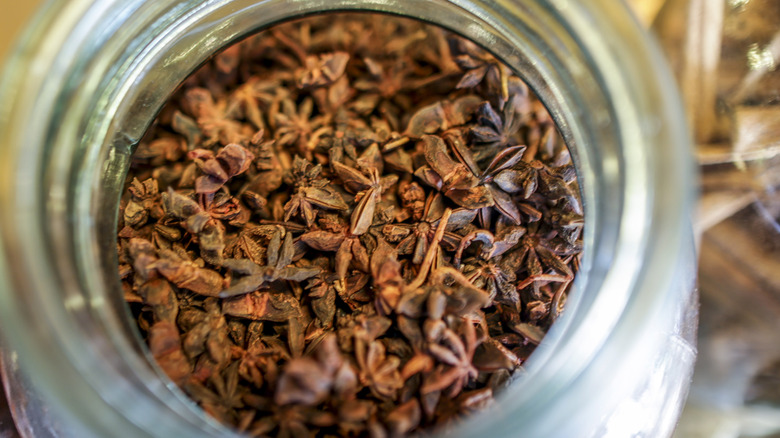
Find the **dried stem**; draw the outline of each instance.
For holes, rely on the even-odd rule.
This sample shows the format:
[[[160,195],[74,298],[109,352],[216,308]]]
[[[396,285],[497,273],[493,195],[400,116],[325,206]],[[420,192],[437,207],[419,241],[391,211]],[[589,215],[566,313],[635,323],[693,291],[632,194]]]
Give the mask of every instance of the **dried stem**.
[[[452,213],[452,210],[448,208],[445,211],[440,221],[435,234],[421,266],[417,276],[414,281],[410,284],[410,288],[417,288],[421,286],[425,280],[432,265],[433,261],[445,232],[447,224]]]

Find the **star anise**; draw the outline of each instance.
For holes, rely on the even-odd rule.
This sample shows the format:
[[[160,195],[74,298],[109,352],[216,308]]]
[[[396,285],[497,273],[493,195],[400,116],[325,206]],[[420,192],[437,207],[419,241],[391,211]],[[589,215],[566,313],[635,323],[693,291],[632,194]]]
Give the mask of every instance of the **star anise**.
[[[313,407],[298,405],[289,405],[279,406],[269,399],[261,397],[252,397],[256,407],[268,413],[250,424],[247,428],[247,435],[261,437],[274,436],[282,438],[313,437],[314,432],[323,428],[333,427],[338,421],[338,417],[332,413]]]
[[[294,186],[295,192],[284,207],[284,220],[288,222],[294,214],[298,213],[302,216],[309,227],[313,226],[316,215],[315,207],[336,210],[347,210],[348,206],[340,195],[330,188],[328,180],[320,177],[322,169],[321,165],[313,165],[307,160],[296,156],[293,165],[291,176],[291,182]]]
[[[362,319],[359,326],[354,332],[354,341],[355,355],[360,371],[360,381],[369,387],[374,395],[381,399],[395,399],[398,390],[402,387],[403,383],[400,377],[400,359],[396,356],[387,354],[387,350],[383,342],[377,340],[390,326],[390,320],[378,316],[370,319]]]
[[[311,301],[310,306],[316,318],[316,324],[324,330],[332,328],[336,311],[336,298],[337,292],[335,284],[336,276],[320,274],[309,279],[306,287],[307,295]]]
[[[160,367],[172,381],[179,385],[183,384],[191,374],[192,370],[192,366],[185,356],[181,344],[181,334],[175,323],[170,321],[158,321],[149,327],[148,334],[148,340],[150,352],[157,362]]]
[[[196,193],[203,194],[213,193],[220,189],[228,180],[246,171],[250,166],[255,157],[250,151],[237,144],[229,144],[219,150],[216,155],[209,150],[197,149],[189,152],[189,156],[202,171],[203,175],[197,178],[195,182],[195,189]]]
[[[266,342],[267,336],[263,336],[264,322],[260,321],[252,321],[247,324],[237,319],[231,319],[228,323],[231,338],[238,347],[238,353],[234,352],[233,357],[237,357],[239,375],[252,389],[261,390],[266,381],[277,378],[279,373],[277,363],[283,358],[289,358],[287,352],[272,343]]]
[[[260,196],[267,197],[281,186],[283,182],[284,171],[276,149],[275,148],[275,140],[263,141],[265,132],[261,130],[256,133],[253,137],[248,148],[255,156],[254,165],[256,172],[250,172],[250,179],[246,185],[244,193],[249,192],[255,193]]]
[[[145,150],[141,154],[155,161],[159,161],[159,158],[167,158],[179,155],[184,151],[192,150],[200,146],[202,141],[203,135],[200,128],[195,120],[178,110],[174,110],[170,126],[173,131],[184,137],[184,139],[171,137],[159,139],[166,140],[162,143],[158,143],[158,140],[148,144],[141,143],[138,148]]]
[[[470,95],[461,96],[453,100],[441,100],[418,109],[411,117],[404,132],[405,137],[420,138],[426,134],[433,134],[466,124],[473,116],[482,102],[477,95]]]
[[[192,119],[189,118],[177,111],[174,115],[172,126],[176,131],[176,122],[181,118],[187,118],[192,124],[192,133],[188,132],[184,137],[195,137],[191,140],[185,140],[178,136],[166,135],[148,142],[141,142],[134,153],[132,158],[133,162],[142,162],[156,166],[164,166],[169,163],[177,161],[188,149],[188,144],[192,147],[200,142],[200,130]]]
[[[330,85],[337,81],[343,75],[349,60],[349,54],[341,51],[321,54],[317,56],[307,56],[305,59],[305,66],[298,74],[298,84],[300,88],[311,87],[320,87]]]
[[[351,365],[344,359],[339,351],[335,334],[329,333],[320,340],[311,356],[296,358],[287,363],[281,374],[276,387],[274,400],[278,405],[298,404],[314,406],[320,403],[334,391],[341,397],[352,395],[357,389],[357,378]]]
[[[273,349],[274,353],[286,358],[293,357],[299,357],[303,352],[305,344],[305,324],[308,317],[297,298],[292,293],[285,291],[263,290],[248,293],[237,296],[229,297],[223,301],[222,311],[226,315],[257,321],[267,321],[279,323],[287,323],[286,334],[288,348],[284,347],[283,341],[276,337],[267,337],[262,340],[266,342],[273,342]]]
[[[307,98],[297,105],[291,98],[284,98],[280,103],[272,105],[269,113],[273,123],[277,145],[281,147],[288,146],[294,146],[299,154],[309,158],[317,143],[316,138],[312,139],[312,133],[322,126],[323,121],[321,117],[313,115],[314,104],[311,98]]]
[[[278,231],[277,227],[273,225],[246,225],[225,248],[225,254],[229,257],[239,259],[243,258],[248,259],[257,264],[261,263],[266,254],[267,247],[260,240],[270,240],[274,233]]]
[[[471,134],[477,145],[474,146],[474,159],[480,164],[490,159],[503,147],[521,143],[517,137],[518,132],[525,122],[517,113],[515,100],[524,98],[518,95],[513,95],[503,109],[500,115],[493,108],[489,102],[483,102],[476,111],[478,125],[471,128]]]
[[[516,146],[506,147],[492,157],[484,172],[480,170],[474,151],[466,146],[459,131],[452,131],[445,132],[445,137],[459,161],[464,164],[488,191],[494,202],[494,207],[518,226],[521,222],[520,213],[513,199],[498,185],[494,183],[495,176],[504,170],[512,167],[521,162],[527,146]],[[490,210],[486,208],[480,208],[480,220],[483,226],[487,226],[490,222]]]
[[[273,80],[262,80],[256,77],[252,77],[230,94],[227,103],[227,113],[236,114],[236,117],[245,119],[251,123],[256,129],[261,130],[265,129],[266,125],[264,117],[263,107],[267,108],[277,97],[276,92],[280,87],[279,81]]]
[[[349,266],[353,265],[358,269],[364,272],[368,272],[369,257],[366,249],[359,237],[352,233],[346,224],[340,224],[337,226],[331,226],[333,231],[319,230],[314,230],[301,235],[300,240],[307,245],[315,250],[327,252],[335,252],[335,271],[339,279],[343,282],[346,277]]]
[[[425,213],[425,208],[427,195],[424,189],[415,182],[400,181],[398,189],[398,194],[402,209],[397,216],[397,220],[402,221],[410,218],[414,221],[418,221],[422,219]]]
[[[131,196],[124,208],[123,217],[125,225],[137,228],[145,224],[150,217],[157,219],[163,216],[159,204],[159,190],[157,180],[150,178],[142,182],[135,178],[131,182],[128,190]]]
[[[222,276],[217,272],[203,267],[197,263],[190,260],[171,250],[160,250],[158,258],[143,269],[147,271],[155,270],[173,284],[180,288],[186,289],[204,296],[217,296],[222,287],[224,280]]]
[[[317,148],[322,148],[328,140],[332,141],[334,137],[341,138],[344,132],[344,125],[365,125],[364,119],[357,115],[353,105],[347,105],[352,102],[356,92],[348,76],[344,74],[332,84],[311,90],[311,94],[323,119],[322,126],[312,133],[312,143],[316,143]],[[354,134],[357,130],[348,137],[355,139]]]
[[[492,94],[498,94],[499,106],[504,106],[509,99],[509,79],[511,75],[509,68],[487,52],[477,46],[473,43],[468,41],[459,42],[461,54],[454,58],[455,62],[461,69],[466,71],[455,88],[472,88],[478,86],[484,81]]]
[[[413,254],[412,263],[419,265],[422,261],[434,236],[438,223],[444,212],[445,208],[442,195],[438,193],[434,193],[428,196],[423,209],[423,217],[417,222],[412,224],[398,223],[384,225],[382,233],[389,242],[398,243],[396,248],[399,254]],[[455,250],[462,237],[454,232],[461,229],[472,222],[476,216],[477,211],[463,208],[453,210],[441,243],[446,249]]]
[[[234,362],[220,373],[213,374],[208,380],[208,384],[203,384],[192,379],[184,384],[184,388],[191,397],[203,408],[205,412],[223,422],[235,422],[235,410],[244,407],[243,397],[247,390],[239,385],[238,362]]]
[[[577,195],[571,187],[573,169],[567,166],[563,167],[559,170],[554,170],[537,160],[527,163],[521,160],[512,167],[504,169],[494,177],[494,182],[503,190],[508,193],[521,193],[524,199],[528,199],[537,191],[544,195],[545,199],[554,200],[565,200],[573,211],[581,214],[581,209]]]
[[[162,194],[162,201],[167,217],[181,220],[184,227],[187,231],[198,237],[201,255],[205,260],[214,265],[219,265],[222,258],[225,245],[225,226],[222,221],[238,226],[244,224],[248,221],[250,212],[234,198],[233,198],[223,189],[216,193],[199,195],[200,203],[190,198],[169,188],[168,192]]]
[[[408,61],[402,57],[396,58],[395,62],[388,64],[382,64],[384,63],[366,56],[363,60],[366,68],[370,75],[363,79],[359,79],[354,82],[354,87],[362,92],[367,96],[370,96],[374,107],[383,102],[394,105],[404,109],[410,108],[411,104],[405,94],[401,92],[411,85],[406,77],[411,73],[411,68]],[[375,110],[371,106],[364,109]],[[397,119],[394,124],[397,126]]]
[[[488,188],[481,184],[479,180],[469,168],[464,164],[456,161],[451,158],[447,150],[447,145],[441,137],[432,135],[426,135],[422,137],[424,154],[425,159],[428,165],[419,167],[414,174],[428,185],[435,188],[460,206],[469,209],[476,209],[490,207],[495,204]]]
[[[252,136],[246,126],[234,120],[227,111],[227,103],[224,99],[215,102],[213,96],[208,90],[201,88],[191,88],[185,94],[182,102],[184,107],[196,120],[199,128],[206,138],[204,146],[219,143],[226,145],[233,143],[240,143],[245,137]]]
[[[429,354],[441,363],[428,375],[424,377],[420,392],[423,397],[447,390],[447,397],[456,397],[470,382],[477,378],[479,373],[472,363],[477,348],[479,344],[473,322],[469,319],[460,320],[458,325],[461,332],[461,337],[449,328],[444,329],[438,341],[428,345]]]
[[[463,271],[464,275],[477,287],[486,290],[492,299],[501,302],[515,303],[519,302],[519,296],[515,286],[516,276],[512,267],[502,263],[500,258],[488,260],[483,260],[480,258],[475,258],[465,261]]]
[[[380,169],[369,164],[362,166],[363,172],[334,161],[333,167],[347,190],[356,194],[356,205],[351,216],[350,230],[351,234],[358,236],[366,233],[373,222],[375,210],[383,192],[397,182],[398,176],[393,174],[380,178]]]
[[[250,260],[244,259],[225,259],[221,265],[234,273],[244,275],[239,280],[235,280],[230,286],[222,291],[219,296],[224,298],[249,293],[268,286],[278,280],[303,281],[316,275],[320,272],[319,268],[301,267],[292,266],[291,264],[294,253],[292,234],[286,232],[282,243],[282,231],[278,230],[272,237],[267,250],[267,266],[262,266]]]
[[[518,264],[522,263],[529,276],[515,285],[518,291],[530,286],[534,297],[539,297],[541,284],[546,284],[552,282],[567,283],[572,281],[574,275],[572,270],[564,260],[550,248],[550,242],[555,236],[555,232],[544,234],[538,231],[538,223],[534,223],[536,229],[528,233],[521,239],[520,247],[511,253],[512,263]]]
[[[231,353],[227,330],[227,324],[220,305],[214,297],[208,297],[203,302],[203,311],[191,314],[198,315],[188,321],[189,329],[183,337],[182,344],[184,351],[193,362],[199,359],[210,361],[216,369],[222,367],[229,361]]]
[[[133,156],[117,234],[122,291],[156,362],[207,414],[248,436],[403,436],[431,432],[487,405],[516,373],[561,311],[582,249],[582,211],[576,200],[578,186],[568,153],[551,117],[520,79],[479,47],[461,44],[452,33],[413,21],[372,14],[346,14],[289,22],[220,52],[186,80],[163,109]]]
[[[320,129],[318,139],[318,146],[314,153],[321,153],[328,156],[331,163],[338,162],[344,163],[345,159],[358,160],[357,148],[366,148],[379,141],[379,138],[366,121],[359,117],[352,111],[342,105],[331,109],[327,108],[323,111],[332,119],[331,124]]]

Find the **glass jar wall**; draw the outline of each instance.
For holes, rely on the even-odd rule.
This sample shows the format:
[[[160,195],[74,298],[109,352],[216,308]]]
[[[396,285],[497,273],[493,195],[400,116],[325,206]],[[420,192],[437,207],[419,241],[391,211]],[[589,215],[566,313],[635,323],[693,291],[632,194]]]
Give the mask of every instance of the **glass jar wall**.
[[[495,408],[473,417],[454,432],[463,436],[510,436],[521,430],[525,436],[662,436],[670,434],[686,392],[695,353],[692,342],[696,319],[694,285],[695,257],[690,215],[695,173],[677,93],[658,51],[631,18],[627,9],[611,0],[476,3],[469,1],[362,2],[353,0],[283,1],[106,1],[52,4],[39,15],[8,64],[2,86],[0,173],[0,316],[5,344],[3,363],[21,431],[30,436],[125,436],[224,436],[230,433],[204,415],[154,369],[126,314],[116,271],[115,227],[118,199],[131,152],[164,102],[182,80],[215,51],[259,29],[290,18],[336,10],[360,10],[398,14],[429,21],[455,31],[491,50],[524,78],[548,107],[572,152],[580,180],[586,221],[584,263],[565,311],[528,363],[524,375],[500,397]]]

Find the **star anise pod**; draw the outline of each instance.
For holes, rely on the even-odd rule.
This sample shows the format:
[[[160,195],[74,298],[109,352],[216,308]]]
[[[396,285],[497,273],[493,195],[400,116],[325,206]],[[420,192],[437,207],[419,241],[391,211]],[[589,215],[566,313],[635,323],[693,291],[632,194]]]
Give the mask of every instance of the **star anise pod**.
[[[187,289],[198,294],[206,296],[218,296],[224,281],[223,277],[217,272],[210,269],[204,268],[197,263],[182,257],[174,251],[168,250],[161,250],[159,253],[159,258],[150,264],[147,269],[153,269],[179,288]]]
[[[225,249],[225,252],[228,257],[239,259],[246,258],[259,265],[262,261],[266,254],[267,246],[260,241],[265,240],[270,240],[274,233],[278,231],[277,227],[273,225],[245,225],[239,232],[230,242]]]
[[[274,400],[278,405],[297,404],[315,406],[324,401],[332,392],[337,392],[340,396],[346,395],[345,391],[351,392],[356,391],[357,378],[351,365],[344,359],[339,351],[335,334],[330,333],[323,336],[316,345],[313,352],[309,356],[294,358],[284,368],[277,383]]]
[[[410,103],[402,91],[410,86],[407,77],[411,72],[411,68],[408,61],[402,57],[396,58],[395,62],[387,64],[369,57],[363,59],[366,68],[370,75],[363,79],[359,79],[354,82],[354,87],[364,93],[374,96],[374,106],[378,105],[381,100],[389,101],[402,108],[410,108]]]
[[[205,360],[209,360],[218,368],[224,366],[229,360],[231,355],[228,337],[227,324],[220,305],[212,296],[203,301],[204,312],[197,312],[198,317],[188,322],[189,329],[183,337],[182,344],[184,351],[191,360],[195,361],[202,355],[206,355]]]
[[[181,334],[178,328],[174,322],[166,321],[157,321],[148,329],[148,340],[150,352],[160,367],[172,381],[179,385],[183,384],[191,374],[192,370],[192,366],[185,356],[181,344]]]
[[[309,279],[306,287],[307,295],[311,301],[310,306],[316,318],[317,324],[324,329],[329,329],[333,327],[334,318],[336,313],[336,298],[337,292],[335,284],[335,276],[320,274]]]
[[[525,235],[521,240],[519,248],[513,251],[511,255],[513,262],[517,264],[523,263],[528,276],[516,285],[518,291],[531,285],[533,289],[533,297],[539,297],[541,284],[545,284],[550,282],[567,283],[572,281],[574,276],[572,269],[550,247],[550,240],[555,237],[555,232],[544,234],[536,230]]]
[[[483,102],[476,111],[478,125],[471,128],[471,134],[476,144],[474,150],[474,159],[481,164],[490,159],[503,147],[521,143],[517,137],[519,130],[526,122],[517,114],[515,101],[525,97],[518,95],[513,95],[500,113],[496,112],[489,102]]]
[[[153,278],[141,285],[138,289],[138,294],[142,299],[144,304],[151,307],[155,321],[165,321],[175,323],[179,309],[177,298],[171,284],[166,280],[162,278]]]
[[[560,171],[551,169],[540,161],[535,160],[528,163],[523,161],[516,163],[513,167],[504,169],[494,177],[494,182],[503,190],[508,193],[521,193],[524,199],[528,199],[537,191],[544,195],[545,199],[556,200],[565,200],[573,211],[581,214],[581,207],[576,193],[572,188],[570,184],[573,180],[571,173],[573,169],[567,166],[560,169]]]
[[[236,114],[236,118],[243,118],[250,122],[256,129],[261,130],[266,129],[265,115],[263,109],[268,107],[277,97],[275,91],[280,88],[279,81],[273,80],[262,80],[257,77],[251,77],[244,83],[237,88],[234,92],[229,95],[227,103],[227,113]]]
[[[355,331],[355,355],[360,371],[360,379],[363,384],[367,385],[375,396],[381,399],[395,399],[397,392],[403,385],[400,375],[400,359],[396,356],[387,354],[385,344],[376,338],[389,328],[389,320],[379,319],[386,322],[377,334],[370,329]],[[370,320],[368,321],[369,327],[373,327]]]
[[[494,207],[518,226],[521,222],[520,213],[513,199],[498,185],[494,183],[494,179],[497,174],[516,165],[522,161],[526,146],[513,146],[505,148],[493,156],[485,170],[481,171],[472,150],[466,146],[459,131],[447,131],[445,137],[459,161],[466,166],[479,181],[482,186],[486,187],[494,202]],[[483,207],[480,211],[480,219],[483,227],[490,223],[490,210]]]
[[[490,404],[494,394],[504,389],[562,310],[582,248],[582,212],[576,198],[579,188],[569,154],[549,114],[521,80],[484,50],[461,42],[449,32],[414,21],[373,14],[305,19],[270,29],[214,56],[186,80],[164,108],[134,155],[121,208],[117,247],[122,291],[156,362],[207,414],[248,436],[402,436],[432,432]]]
[[[464,164],[452,159],[447,150],[447,145],[441,137],[432,135],[426,135],[422,137],[424,154],[425,159],[428,165],[419,167],[414,174],[428,185],[434,187],[461,207],[475,209],[490,207],[494,205],[494,201],[488,188],[481,184],[476,175]]]
[[[224,99],[215,102],[213,96],[208,90],[201,88],[190,88],[184,95],[182,102],[183,106],[196,120],[201,131],[206,138],[205,145],[219,143],[226,145],[233,143],[240,143],[244,139],[252,135],[248,127],[233,119],[227,111],[227,103]]]
[[[232,225],[244,225],[248,220],[250,212],[235,199],[230,196],[223,187],[218,193],[200,195],[201,204],[190,197],[169,188],[168,192],[162,194],[162,201],[167,217],[182,220],[181,224],[185,230],[197,236],[202,256],[205,260],[214,265],[219,265],[222,258],[225,245],[225,226],[221,221],[226,221]]]
[[[270,290],[262,290],[227,298],[223,301],[222,310],[225,315],[257,321],[269,321],[279,323],[287,322],[285,329],[288,347],[284,347],[283,341],[277,337],[265,337],[262,342],[273,342],[273,353],[283,357],[299,357],[303,352],[305,345],[305,324],[307,320],[307,314],[296,297],[290,293]]]
[[[330,188],[328,180],[320,177],[321,165],[312,165],[306,160],[296,156],[293,165],[291,180],[295,188],[295,192],[284,207],[284,220],[289,221],[294,214],[298,213],[302,216],[309,227],[313,226],[316,215],[315,207],[334,210],[347,210],[348,206],[340,195]]]
[[[247,429],[248,435],[261,437],[274,436],[285,438],[309,437],[314,436],[315,431],[334,426],[338,421],[338,417],[331,412],[327,412],[315,407],[299,405],[289,405],[279,406],[269,399],[258,397],[256,405],[267,409],[268,414],[253,422]]]
[[[427,195],[424,189],[415,182],[410,182],[403,181],[399,183],[398,193],[403,210],[399,213],[398,220],[403,221],[410,217],[414,221],[418,221],[423,218]]]
[[[485,81],[493,94],[498,94],[500,104],[503,105],[509,100],[509,79],[511,75],[510,69],[490,54],[469,41],[462,41],[459,44],[463,54],[456,56],[454,60],[460,68],[466,71],[455,88],[472,88],[479,85]]]
[[[244,197],[247,192],[254,193],[265,198],[278,189],[283,184],[284,174],[284,170],[280,161],[278,153],[275,149],[275,140],[265,141],[263,139],[264,131],[259,131],[252,139],[248,148],[255,156],[254,165],[254,169],[248,172],[249,180],[244,188]]]
[[[178,117],[187,118],[194,126],[192,129],[196,132],[189,135],[195,138],[186,141],[180,137],[176,136],[162,136],[151,141],[147,142],[141,142],[138,146],[132,157],[133,162],[142,162],[156,166],[163,166],[168,163],[175,162],[188,150],[188,142],[192,147],[200,141],[200,130],[192,119],[188,118],[177,111],[174,116],[174,131]]]
[[[369,255],[367,250],[361,241],[360,238],[352,233],[347,225],[339,221],[336,223],[328,225],[329,230],[313,230],[301,235],[300,241],[312,248],[319,251],[328,252],[335,252],[335,272],[338,278],[343,282],[346,277],[349,266],[352,265],[364,272],[368,272]]]
[[[442,100],[418,109],[411,117],[404,132],[405,137],[420,138],[426,134],[433,134],[466,124],[473,116],[482,102],[477,95],[470,95],[461,96],[453,100]]]
[[[307,56],[305,59],[305,66],[298,74],[298,84],[300,88],[311,87],[318,87],[330,85],[337,81],[343,75],[349,60],[349,54],[341,51],[326,53],[316,56]]]
[[[479,257],[465,261],[463,271],[464,275],[476,286],[487,291],[493,301],[515,303],[519,302],[519,297],[515,285],[516,277],[512,267],[504,266],[500,263],[500,259],[482,260]]]
[[[433,193],[427,197],[423,211],[423,216],[420,221],[411,224],[403,223],[386,224],[383,228],[383,235],[389,242],[398,243],[396,248],[399,254],[413,254],[412,263],[419,265],[422,261],[434,236],[438,223],[444,212],[445,208],[442,195],[438,193]],[[472,222],[476,216],[477,211],[464,208],[459,208],[452,211],[452,215],[449,220],[442,241],[444,248],[451,250],[456,249],[462,237],[454,232],[461,229]]]
[[[151,241],[156,249],[172,249],[172,244],[180,240],[182,236],[182,232],[178,226],[178,221],[174,219],[163,217],[153,224],[149,224],[137,230],[133,230],[126,227],[123,230],[122,237],[140,237]]]
[[[322,126],[323,120],[320,116],[312,116],[314,105],[311,98],[305,98],[300,104],[296,104],[291,98],[284,98],[277,106],[272,106],[270,113],[272,118],[275,137],[278,146],[282,147],[289,146],[294,146],[299,154],[309,158],[317,143],[316,138],[312,139],[312,134]]]
[[[244,407],[243,397],[247,390],[239,385],[238,362],[234,362],[221,372],[211,375],[206,384],[191,380],[184,384],[184,389],[200,406],[207,413],[223,422],[235,422],[235,410]]]
[[[294,253],[292,234],[287,232],[282,243],[282,231],[277,231],[272,237],[267,250],[267,263],[264,267],[250,260],[244,259],[225,259],[221,265],[234,273],[244,275],[239,280],[235,280],[230,286],[222,291],[219,296],[224,298],[249,293],[268,286],[278,280],[303,281],[316,275],[320,272],[320,268],[302,267],[291,266]]]
[[[203,175],[197,178],[195,182],[195,189],[196,193],[207,194],[216,192],[230,179],[246,171],[250,166],[255,157],[250,151],[237,144],[229,144],[219,150],[215,156],[210,150],[197,149],[189,152],[189,156],[202,171]]]
[[[366,233],[373,222],[375,210],[383,192],[397,182],[398,176],[393,174],[380,178],[380,170],[370,165],[363,166],[363,172],[334,161],[333,167],[347,190],[356,194],[356,204],[351,218],[350,229],[351,234],[358,236]]]
[[[155,218],[161,218],[162,212],[159,206],[159,190],[157,180],[150,178],[140,182],[137,178],[133,178],[128,189],[131,196],[124,208],[123,214],[123,218],[125,225],[137,228],[145,224],[150,217]]]
[[[455,397],[472,381],[477,378],[479,373],[472,363],[478,344],[477,333],[471,320],[465,319],[459,323],[463,336],[459,336],[450,328],[444,329],[438,342],[430,343],[428,347],[429,354],[440,363],[431,374],[425,376],[420,391],[421,395],[425,396],[446,390],[449,397]]]

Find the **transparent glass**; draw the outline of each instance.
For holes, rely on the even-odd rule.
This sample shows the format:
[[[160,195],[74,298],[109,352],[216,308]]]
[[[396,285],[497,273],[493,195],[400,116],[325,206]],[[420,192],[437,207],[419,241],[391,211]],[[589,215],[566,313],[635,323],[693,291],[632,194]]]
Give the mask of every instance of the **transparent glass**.
[[[683,96],[695,135],[696,153],[701,169],[701,200],[696,225],[702,234],[698,276],[701,289],[701,328],[699,336],[699,359],[691,388],[691,395],[681,421],[677,436],[780,436],[780,345],[777,341],[778,323],[780,319],[780,157],[780,67],[780,2],[773,0],[664,0],[653,25],[682,85]]]
[[[695,174],[681,104],[659,51],[622,3],[606,0],[467,1],[323,0],[154,0],[75,0],[67,2],[50,1],[38,16],[7,65],[0,93],[0,322],[6,345],[3,362],[18,424],[26,436],[231,436],[229,432],[208,418],[152,366],[126,313],[116,271],[115,228],[119,194],[131,152],[165,100],[188,74],[221,47],[276,22],[313,13],[340,10],[380,11],[426,20],[455,31],[490,49],[523,77],[547,105],[570,148],[579,174],[586,219],[584,263],[565,311],[529,361],[523,376],[501,396],[495,408],[471,418],[451,433],[457,436],[514,436],[520,431],[526,437],[666,436],[671,433],[688,386],[695,353],[692,336],[696,328],[695,253],[691,227]]]

